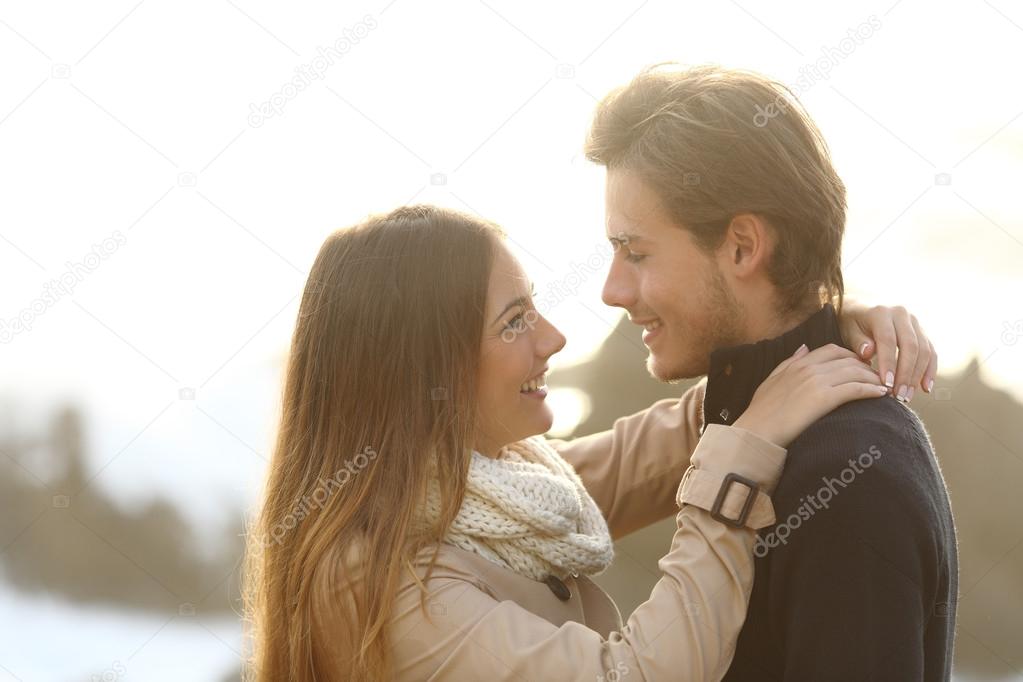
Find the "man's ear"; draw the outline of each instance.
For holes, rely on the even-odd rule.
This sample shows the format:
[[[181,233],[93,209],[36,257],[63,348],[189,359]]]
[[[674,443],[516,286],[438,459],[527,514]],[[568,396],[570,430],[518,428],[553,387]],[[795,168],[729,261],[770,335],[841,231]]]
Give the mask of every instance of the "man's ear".
[[[733,217],[728,226],[722,247],[725,251],[722,255],[727,266],[737,278],[743,278],[758,274],[765,268],[773,245],[773,236],[770,226],[763,217],[750,213],[741,213]]]

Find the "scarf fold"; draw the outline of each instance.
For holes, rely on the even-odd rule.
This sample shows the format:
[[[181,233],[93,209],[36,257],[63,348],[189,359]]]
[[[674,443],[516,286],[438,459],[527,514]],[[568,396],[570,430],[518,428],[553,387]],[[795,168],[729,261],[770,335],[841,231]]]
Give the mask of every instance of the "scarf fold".
[[[563,580],[570,575],[596,575],[605,570],[613,559],[613,544],[605,519],[576,472],[541,436],[534,436],[503,447],[495,460],[473,450],[469,471],[465,498],[443,541],[477,554],[519,574],[541,582],[551,574]],[[425,508],[426,519],[432,523],[439,517],[440,499],[438,483],[434,478],[430,483]]]

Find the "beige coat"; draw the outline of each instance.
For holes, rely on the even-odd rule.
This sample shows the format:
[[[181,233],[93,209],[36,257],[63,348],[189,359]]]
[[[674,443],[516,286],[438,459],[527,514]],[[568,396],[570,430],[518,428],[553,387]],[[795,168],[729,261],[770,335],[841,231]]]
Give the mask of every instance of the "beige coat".
[[[752,588],[754,529],[727,526],[696,505],[709,509],[725,474],[736,471],[764,487],[747,525],[761,527],[775,523],[769,496],[780,476],[786,451],[740,428],[711,425],[700,439],[704,381],[676,400],[662,400],[642,412],[617,420],[611,430],[567,442],[551,441],[557,450],[573,465],[603,513],[615,539],[674,514],[678,525],[668,553],[658,562],[662,575],[648,599],[623,623],[615,603],[584,574],[566,581],[572,596],[564,602],[544,583],[528,579],[462,549],[442,544],[429,587],[428,619],[419,608],[419,587],[409,578],[399,593],[390,631],[396,680],[531,680],[584,680],[588,682],[659,680],[720,680],[729,666]],[[736,518],[749,488],[733,484],[723,511]],[[693,467],[685,485],[679,485],[692,460]],[[418,569],[422,578],[426,555]]]

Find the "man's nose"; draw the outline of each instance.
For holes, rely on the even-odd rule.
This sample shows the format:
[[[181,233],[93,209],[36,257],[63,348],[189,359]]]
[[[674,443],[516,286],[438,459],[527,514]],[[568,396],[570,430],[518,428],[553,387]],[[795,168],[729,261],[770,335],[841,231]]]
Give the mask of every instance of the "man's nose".
[[[602,291],[602,300],[606,305],[616,307],[631,308],[635,301],[635,288],[630,276],[624,270],[623,264],[615,258],[608,272]]]

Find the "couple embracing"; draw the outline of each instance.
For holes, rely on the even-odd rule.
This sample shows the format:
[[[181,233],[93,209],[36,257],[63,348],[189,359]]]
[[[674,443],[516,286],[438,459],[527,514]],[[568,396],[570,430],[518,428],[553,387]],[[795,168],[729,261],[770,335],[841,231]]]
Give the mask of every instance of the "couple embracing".
[[[909,405],[915,393],[932,391],[938,356],[915,317],[903,309],[845,301],[840,256],[847,200],[818,129],[784,88],[757,74],[711,67],[683,70],[659,64],[605,97],[596,110],[586,143],[586,157],[606,168],[606,237],[615,249],[601,297],[642,327],[649,374],[664,382],[706,377],[682,395],[616,420],[611,430],[566,441],[546,438],[553,416],[545,401],[548,360],[564,346],[565,336],[535,310],[529,276],[505,245],[503,228],[481,218],[431,206],[405,206],[330,235],[320,249],[304,290],[288,361],[276,444],[248,558],[246,594],[253,650],[249,680],[785,680],[949,680],[958,587],[955,531],[945,486],[926,432]],[[593,579],[614,560],[614,539],[673,515],[677,525],[649,598],[625,618]],[[379,454],[274,543],[262,541],[295,506],[366,447]],[[756,110],[782,98],[786,107],[764,126],[754,121]]]

